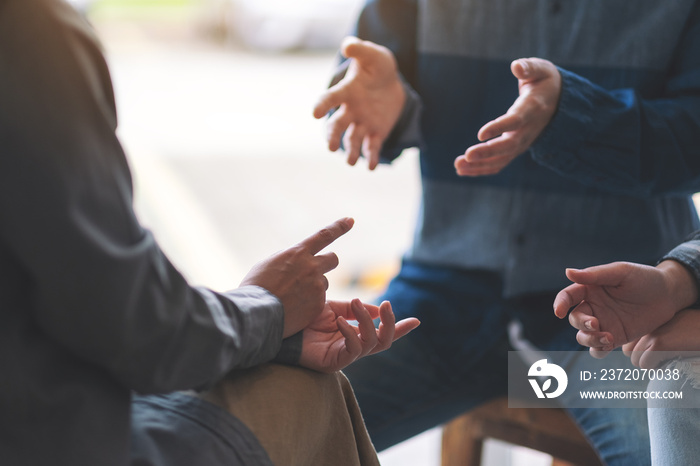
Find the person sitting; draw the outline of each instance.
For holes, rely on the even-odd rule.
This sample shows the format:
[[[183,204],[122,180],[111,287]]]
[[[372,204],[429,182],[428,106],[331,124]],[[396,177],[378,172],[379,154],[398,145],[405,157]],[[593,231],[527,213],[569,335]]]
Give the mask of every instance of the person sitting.
[[[395,323],[390,303],[372,307],[357,300],[342,302],[326,300],[327,278],[323,275],[338,265],[336,254],[320,252],[353,226],[353,219],[340,219],[292,247],[261,262],[250,271],[238,288],[223,293],[190,285],[163,254],[152,234],[139,224],[132,207],[132,184],[126,157],[116,135],[117,117],[109,72],[96,37],[84,19],[62,0],[0,0],[0,278],[0,371],[0,463],[15,466],[168,465],[377,464],[376,454],[368,439],[351,390],[337,370],[370,353],[381,351],[418,324],[414,318]],[[378,330],[372,325],[375,318],[382,320]]]
[[[594,357],[602,358],[615,348],[621,347],[635,365],[645,369],[678,369],[682,375],[679,380],[656,378],[649,383],[648,390],[682,392],[684,409],[680,410],[676,400],[660,400],[648,408],[648,416],[652,461],[654,465],[695,464],[700,456],[700,445],[697,441],[700,429],[700,309],[698,303],[700,280],[700,232],[696,232],[692,237],[665,255],[655,267],[626,262],[618,262],[581,269],[567,269],[566,276],[575,283],[560,291],[553,304],[555,315],[560,318],[568,317],[572,326],[578,330],[577,341],[588,348]]]

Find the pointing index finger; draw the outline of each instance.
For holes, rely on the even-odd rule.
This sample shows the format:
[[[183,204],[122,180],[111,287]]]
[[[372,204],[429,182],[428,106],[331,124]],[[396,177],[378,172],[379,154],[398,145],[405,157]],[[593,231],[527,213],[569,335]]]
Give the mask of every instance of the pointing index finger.
[[[315,255],[351,229],[354,223],[353,218],[345,217],[334,222],[330,225],[320,230],[299,243],[299,246],[308,249],[311,254]]]

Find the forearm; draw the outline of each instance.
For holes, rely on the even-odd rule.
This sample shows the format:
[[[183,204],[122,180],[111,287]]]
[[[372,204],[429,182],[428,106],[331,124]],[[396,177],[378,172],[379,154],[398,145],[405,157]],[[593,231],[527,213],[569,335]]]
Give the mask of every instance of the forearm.
[[[163,392],[185,389],[206,387],[218,380],[232,369],[252,367],[271,360],[279,350],[282,339],[283,316],[281,306],[276,298],[262,289],[254,287],[245,287],[220,294],[204,289],[193,290],[192,299],[185,299],[163,309],[143,309],[143,316],[131,322],[123,321],[124,328],[104,329],[108,339],[112,339],[111,333],[124,332],[123,337],[128,343],[116,348],[115,358],[97,361],[106,367],[127,386],[142,393]],[[154,314],[159,311],[161,320],[155,325],[148,325]]]
[[[569,178],[611,192],[642,197],[660,194],[690,194],[700,189],[700,159],[696,156],[700,143],[700,99],[691,85],[675,96],[646,100],[632,89],[606,90],[583,78],[565,70],[560,70],[562,77],[562,93],[557,114],[531,149],[532,156],[539,163]],[[700,89],[700,81],[695,85]]]
[[[643,197],[668,194],[687,195],[700,190],[700,158],[697,151],[700,146],[700,56],[696,53],[700,42],[700,3],[694,2],[684,15],[685,19],[676,30],[660,29],[658,41],[667,41],[665,53],[651,61],[628,68],[611,65],[600,68],[581,67],[578,74],[561,69],[563,84],[559,110],[541,138],[533,145],[532,155],[537,162],[575,181],[614,193]],[[620,40],[635,41],[629,36]]]
[[[131,247],[104,244],[107,255],[96,251],[78,252],[69,244],[62,245],[77,256],[69,263],[57,253],[55,263],[69,264],[61,270],[36,265],[32,268],[37,275],[36,322],[45,332],[81,358],[105,369],[126,386],[143,393],[163,392],[209,385],[233,368],[248,367],[271,360],[277,352],[281,343],[284,318],[282,306],[276,297],[259,287],[245,287],[223,293],[192,287],[157,249],[157,245],[147,237]]]

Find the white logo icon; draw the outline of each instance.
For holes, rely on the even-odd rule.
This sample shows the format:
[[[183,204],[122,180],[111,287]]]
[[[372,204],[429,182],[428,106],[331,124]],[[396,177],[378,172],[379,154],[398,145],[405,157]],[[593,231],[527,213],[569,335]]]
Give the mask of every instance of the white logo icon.
[[[561,395],[566,389],[568,382],[568,378],[566,372],[558,365],[551,363],[547,363],[547,359],[541,359],[533,364],[530,368],[528,373],[529,381],[538,398],[555,398]],[[547,392],[551,387],[552,377],[557,381],[557,388],[552,392]],[[540,387],[537,377],[548,377]]]

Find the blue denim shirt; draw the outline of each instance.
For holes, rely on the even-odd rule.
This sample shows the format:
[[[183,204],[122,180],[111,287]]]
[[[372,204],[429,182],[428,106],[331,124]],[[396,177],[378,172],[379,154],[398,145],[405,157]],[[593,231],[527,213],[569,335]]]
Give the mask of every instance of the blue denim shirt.
[[[382,149],[384,161],[391,161],[406,147],[419,146],[423,189],[422,203],[413,243],[405,258],[429,265],[496,271],[502,275],[506,297],[560,288],[567,284],[563,269],[623,260],[651,264],[700,225],[689,195],[700,189],[700,6],[697,1],[617,0],[560,1],[556,0],[379,0],[366,2],[355,31],[361,38],[383,44],[394,52],[409,95],[402,117]],[[453,168],[454,159],[477,141],[480,126],[506,112],[518,96],[517,81],[510,72],[510,61],[524,57],[544,57],[558,66],[562,77],[562,91],[557,114],[530,149],[495,176],[460,178]]]

